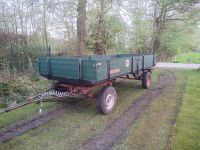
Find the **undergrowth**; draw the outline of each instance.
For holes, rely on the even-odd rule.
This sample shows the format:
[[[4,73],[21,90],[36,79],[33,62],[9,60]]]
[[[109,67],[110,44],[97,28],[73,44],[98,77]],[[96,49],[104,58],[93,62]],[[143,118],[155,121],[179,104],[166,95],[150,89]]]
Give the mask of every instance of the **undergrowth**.
[[[28,77],[30,76],[24,75],[11,80],[7,81],[2,80],[2,82],[0,82],[0,108],[4,107],[8,107],[8,106],[13,104],[18,103],[25,101],[28,97],[31,97],[43,91],[52,84],[51,83],[51,82],[43,78],[37,79],[38,80]]]

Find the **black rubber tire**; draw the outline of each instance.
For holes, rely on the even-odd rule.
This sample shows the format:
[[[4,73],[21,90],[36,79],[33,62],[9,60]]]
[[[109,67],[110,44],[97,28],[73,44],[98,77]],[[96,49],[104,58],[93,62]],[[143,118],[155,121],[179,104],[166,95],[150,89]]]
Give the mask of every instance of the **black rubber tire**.
[[[114,110],[117,100],[117,94],[115,88],[111,86],[106,86],[108,87],[103,87],[99,93],[97,101],[98,109],[100,112],[101,113],[105,115],[109,114],[110,113]],[[109,95],[107,94],[110,94],[111,97],[111,95],[113,96],[113,100],[114,100],[111,106],[113,107],[107,108],[106,101],[106,99]]]
[[[151,86],[151,73],[149,72],[144,72],[142,75],[142,87],[145,89],[149,89]]]

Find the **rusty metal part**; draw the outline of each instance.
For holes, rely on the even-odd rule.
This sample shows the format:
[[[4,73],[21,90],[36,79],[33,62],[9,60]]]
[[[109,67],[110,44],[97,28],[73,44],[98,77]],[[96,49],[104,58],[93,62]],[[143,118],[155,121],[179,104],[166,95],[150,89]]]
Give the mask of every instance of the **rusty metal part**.
[[[93,97],[94,95],[90,93],[91,90],[97,87],[104,86],[110,86],[112,85],[112,81],[105,81],[107,82],[98,83],[91,86],[84,86],[74,85],[62,83],[55,83],[53,86],[53,88],[60,88],[58,87],[64,88],[69,91],[70,91],[71,94],[80,94],[85,95],[89,97]]]

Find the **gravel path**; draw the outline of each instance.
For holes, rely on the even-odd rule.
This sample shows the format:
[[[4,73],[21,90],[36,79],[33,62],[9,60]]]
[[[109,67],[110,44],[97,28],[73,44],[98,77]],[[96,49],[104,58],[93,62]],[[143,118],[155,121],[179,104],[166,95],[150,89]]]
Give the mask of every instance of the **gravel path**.
[[[157,62],[156,68],[176,68],[191,69],[196,69],[200,68],[200,64],[190,64],[176,63],[169,63],[159,62],[158,64]]]

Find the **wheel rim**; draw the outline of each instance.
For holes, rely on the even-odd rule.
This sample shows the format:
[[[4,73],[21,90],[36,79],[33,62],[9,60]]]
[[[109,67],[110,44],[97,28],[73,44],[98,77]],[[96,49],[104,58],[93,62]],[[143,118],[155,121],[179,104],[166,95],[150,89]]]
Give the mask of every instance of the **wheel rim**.
[[[113,106],[114,102],[114,95],[111,93],[109,93],[106,97],[106,102],[105,100],[106,107],[109,111]]]

